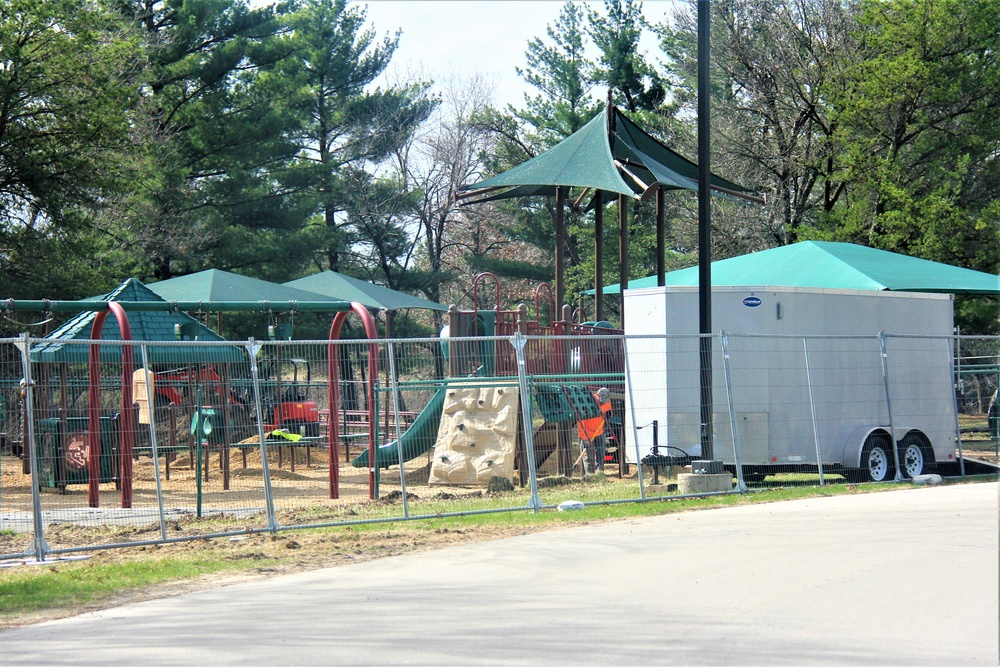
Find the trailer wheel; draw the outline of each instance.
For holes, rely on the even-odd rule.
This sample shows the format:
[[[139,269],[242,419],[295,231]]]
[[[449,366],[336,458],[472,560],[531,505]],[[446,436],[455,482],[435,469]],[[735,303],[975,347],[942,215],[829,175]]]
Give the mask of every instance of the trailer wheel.
[[[874,435],[869,437],[862,455],[862,465],[869,481],[876,482],[881,482],[893,479],[895,474],[892,452],[888,439],[883,436]]]
[[[923,473],[926,463],[926,455],[923,441],[917,434],[911,433],[905,436],[901,443],[899,457],[903,473],[906,478],[913,478]]]

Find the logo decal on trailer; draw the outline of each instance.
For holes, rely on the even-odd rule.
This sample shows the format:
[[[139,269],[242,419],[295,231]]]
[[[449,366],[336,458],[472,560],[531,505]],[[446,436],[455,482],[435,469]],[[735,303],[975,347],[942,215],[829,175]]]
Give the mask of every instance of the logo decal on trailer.
[[[743,304],[747,307],[753,308],[757,307],[761,305],[762,301],[759,297],[753,296],[748,296],[743,299]]]

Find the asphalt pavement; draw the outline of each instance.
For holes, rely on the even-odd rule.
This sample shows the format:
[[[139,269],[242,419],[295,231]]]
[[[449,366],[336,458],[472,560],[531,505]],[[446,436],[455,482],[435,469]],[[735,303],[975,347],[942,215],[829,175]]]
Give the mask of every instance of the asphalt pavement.
[[[0,665],[31,665],[581,665],[998,665],[998,483],[927,487],[710,510],[601,523],[279,577],[122,607],[0,632]]]

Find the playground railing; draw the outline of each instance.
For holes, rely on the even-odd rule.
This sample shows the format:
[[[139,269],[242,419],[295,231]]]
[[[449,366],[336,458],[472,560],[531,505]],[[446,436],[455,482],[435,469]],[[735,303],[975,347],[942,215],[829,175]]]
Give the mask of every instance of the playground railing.
[[[889,480],[902,481],[918,464],[950,474],[975,474],[997,456],[985,412],[1000,377],[1000,337],[802,336],[711,335],[711,411],[703,410],[701,336],[625,336],[599,327],[562,336],[544,335],[341,341],[67,341],[53,342],[25,337],[0,342],[0,559],[34,558],[93,549],[310,527],[491,512],[546,511],[570,500],[591,504],[650,501],[706,493],[742,493],[776,486],[840,483],[862,477],[858,457],[878,456],[871,447],[850,454],[853,432],[864,426],[867,445],[896,441],[901,447],[881,449]],[[691,465],[707,457],[721,465],[721,485],[705,491]],[[606,408],[596,396],[607,388]],[[596,432],[579,424],[602,424]]]

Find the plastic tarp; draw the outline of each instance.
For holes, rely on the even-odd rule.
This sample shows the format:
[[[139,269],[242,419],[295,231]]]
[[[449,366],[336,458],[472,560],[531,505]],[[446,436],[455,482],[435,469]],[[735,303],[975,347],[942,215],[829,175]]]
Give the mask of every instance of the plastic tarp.
[[[713,286],[773,286],[836,289],[905,291],[962,294],[1000,294],[1000,276],[980,272],[873,248],[847,243],[804,241],[798,243],[713,262],[711,270]],[[666,273],[664,282],[668,286],[698,286],[698,266]],[[632,289],[657,286],[656,275],[630,281],[627,288]],[[605,294],[619,293],[619,285],[604,287]],[[594,294],[593,289],[583,294]]]

